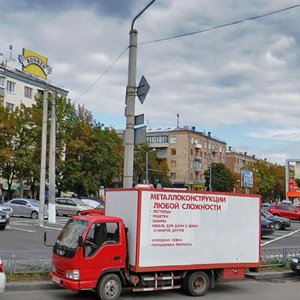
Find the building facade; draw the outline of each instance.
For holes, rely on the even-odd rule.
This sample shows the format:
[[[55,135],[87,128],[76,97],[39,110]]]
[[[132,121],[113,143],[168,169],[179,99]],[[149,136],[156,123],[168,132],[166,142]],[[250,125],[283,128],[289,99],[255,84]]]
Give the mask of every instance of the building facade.
[[[17,68],[17,61],[4,61],[0,63],[0,104],[12,110],[19,106],[23,103],[24,105],[28,107],[32,106],[35,102],[35,97],[43,95],[44,91],[46,88],[50,90],[50,92],[56,91],[57,95],[67,97],[69,92],[63,89],[46,83],[46,81],[35,76],[18,69]]]
[[[170,170],[170,178],[174,187],[187,187],[193,189],[205,189],[205,181],[204,174],[205,170],[208,170],[211,163],[225,163],[226,157],[226,144],[225,142],[211,136],[210,132],[206,133],[196,131],[194,127],[191,128],[187,127],[181,128],[176,127],[170,128],[147,129],[146,138],[150,147],[156,149],[158,159],[166,159]]]

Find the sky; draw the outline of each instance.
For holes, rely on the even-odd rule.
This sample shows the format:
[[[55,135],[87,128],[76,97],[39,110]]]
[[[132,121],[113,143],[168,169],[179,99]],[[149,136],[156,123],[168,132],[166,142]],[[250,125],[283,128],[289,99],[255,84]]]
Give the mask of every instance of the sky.
[[[135,22],[134,27],[138,32],[137,63],[136,80],[138,84],[143,75],[151,87],[143,105],[136,99],[136,114],[144,114],[147,128],[176,127],[179,114],[179,126],[195,126],[197,131],[210,132],[212,136],[224,141],[237,152],[243,152],[271,162],[284,165],[286,159],[300,159],[300,26],[300,0],[187,0],[156,0]],[[92,112],[95,119],[108,127],[124,130],[127,120],[124,115],[126,86],[128,79],[128,56],[129,34],[132,20],[151,0],[0,0],[0,51],[3,61],[11,56],[16,60],[24,47],[46,56],[53,72],[47,77],[50,83],[68,90],[72,103],[83,105]],[[13,51],[9,51],[9,45],[13,45]]]

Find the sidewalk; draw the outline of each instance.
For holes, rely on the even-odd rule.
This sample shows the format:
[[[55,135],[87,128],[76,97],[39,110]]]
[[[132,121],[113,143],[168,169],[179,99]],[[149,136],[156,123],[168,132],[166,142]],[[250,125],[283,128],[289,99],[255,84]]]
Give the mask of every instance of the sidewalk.
[[[7,291],[17,291],[38,290],[45,290],[60,289],[56,285],[49,280],[50,281],[12,281],[7,283]],[[250,272],[245,274],[245,278],[257,280],[273,280],[283,278],[290,278],[298,276],[295,272],[289,271],[284,271],[282,272],[268,272],[258,273]]]

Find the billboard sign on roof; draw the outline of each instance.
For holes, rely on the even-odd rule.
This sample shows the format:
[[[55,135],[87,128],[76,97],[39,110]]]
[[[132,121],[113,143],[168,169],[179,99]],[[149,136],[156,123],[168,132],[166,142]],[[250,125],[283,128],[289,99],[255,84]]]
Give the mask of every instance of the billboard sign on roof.
[[[25,48],[23,48],[22,55],[19,55],[19,60],[22,65],[23,72],[24,71],[29,73],[42,78],[47,79],[47,75],[51,73],[51,68],[48,64],[48,58]]]

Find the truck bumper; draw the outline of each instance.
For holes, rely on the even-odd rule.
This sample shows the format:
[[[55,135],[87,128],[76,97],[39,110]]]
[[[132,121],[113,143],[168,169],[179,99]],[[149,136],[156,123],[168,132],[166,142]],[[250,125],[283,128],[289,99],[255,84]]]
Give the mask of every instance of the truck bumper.
[[[71,280],[61,276],[53,272],[50,272],[49,275],[49,279],[55,284],[60,287],[71,290],[76,291],[80,290],[79,285],[79,281]]]

